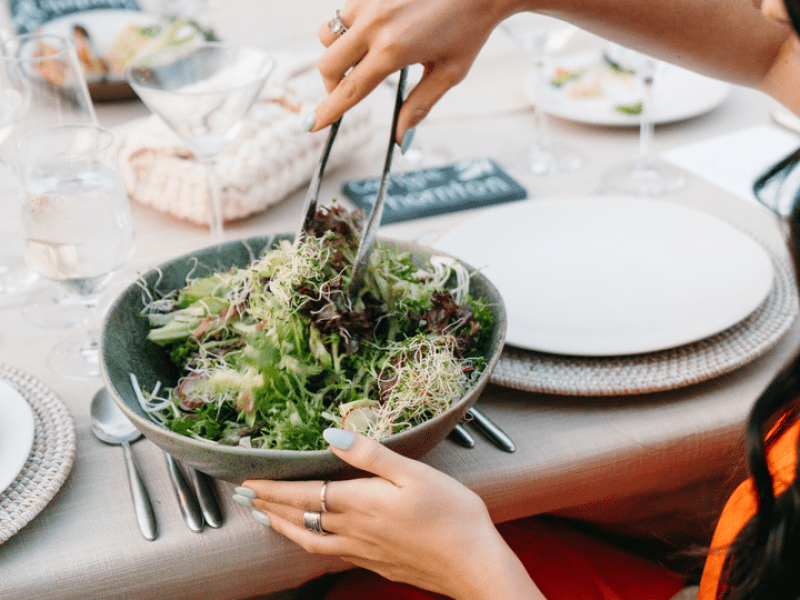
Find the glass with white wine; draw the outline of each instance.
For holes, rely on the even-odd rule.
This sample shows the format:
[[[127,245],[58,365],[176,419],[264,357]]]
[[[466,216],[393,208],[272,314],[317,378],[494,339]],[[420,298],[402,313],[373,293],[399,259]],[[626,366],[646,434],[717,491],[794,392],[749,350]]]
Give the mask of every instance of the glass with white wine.
[[[84,379],[100,376],[97,349],[97,310],[101,296],[116,272],[128,262],[133,250],[134,238],[127,195],[119,168],[112,133],[99,127],[75,125],[45,128],[30,133],[20,140],[18,146],[19,172],[23,190],[23,226],[26,262],[34,272],[58,284],[83,304],[87,311],[85,331],[68,338],[56,346],[48,358],[48,364],[56,372],[70,379]]]

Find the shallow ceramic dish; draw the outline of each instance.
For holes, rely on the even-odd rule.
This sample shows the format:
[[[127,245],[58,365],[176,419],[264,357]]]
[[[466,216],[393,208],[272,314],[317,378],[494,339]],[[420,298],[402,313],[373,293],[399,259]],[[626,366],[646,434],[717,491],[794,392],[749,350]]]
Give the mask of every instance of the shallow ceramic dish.
[[[353,470],[328,450],[308,451],[270,450],[225,446],[176,434],[149,420],[138,404],[130,380],[130,373],[135,374],[143,390],[152,390],[157,382],[168,387],[174,386],[178,378],[178,371],[162,348],[146,339],[149,328],[147,320],[139,315],[143,307],[142,288],[136,283],[128,287],[112,304],[103,324],[100,345],[101,366],[104,381],[116,402],[141,432],[158,446],[180,460],[212,476],[236,483],[252,478],[289,479],[330,479],[353,475]],[[505,307],[497,289],[479,272],[471,277],[470,291],[474,297],[485,299],[491,307],[495,325],[487,352],[488,365],[478,380],[461,399],[445,412],[426,422],[382,440],[387,447],[412,458],[419,458],[444,439],[476,401],[488,382],[490,373],[499,358],[506,331]],[[160,290],[181,288],[190,270],[198,277],[204,273],[194,267],[199,264],[211,270],[223,270],[235,265],[245,267],[264,249],[281,239],[290,239],[291,235],[252,238],[213,247],[169,261],[143,275],[145,284],[152,287],[161,272]],[[434,254],[445,254],[416,244],[380,239],[379,244],[411,252],[415,264],[422,265]]]

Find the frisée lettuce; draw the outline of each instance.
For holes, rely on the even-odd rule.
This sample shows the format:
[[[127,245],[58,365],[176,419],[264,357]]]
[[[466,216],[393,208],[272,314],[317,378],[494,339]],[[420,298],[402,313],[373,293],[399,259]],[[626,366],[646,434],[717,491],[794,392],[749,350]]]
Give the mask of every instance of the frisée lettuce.
[[[482,370],[493,321],[489,307],[469,295],[469,274],[463,266],[446,257],[434,257],[422,270],[412,263],[410,254],[379,245],[372,253],[364,285],[352,300],[348,290],[359,239],[361,213],[350,213],[334,204],[318,211],[310,231],[297,242],[281,241],[247,266],[188,280],[186,287],[162,295],[149,290],[150,297],[143,314],[150,320],[149,340],[164,347],[182,372],[177,387],[166,391],[159,413],[174,432],[223,444],[275,449],[308,450],[327,448],[321,433],[327,427],[338,426],[379,439],[432,418],[460,399]]]

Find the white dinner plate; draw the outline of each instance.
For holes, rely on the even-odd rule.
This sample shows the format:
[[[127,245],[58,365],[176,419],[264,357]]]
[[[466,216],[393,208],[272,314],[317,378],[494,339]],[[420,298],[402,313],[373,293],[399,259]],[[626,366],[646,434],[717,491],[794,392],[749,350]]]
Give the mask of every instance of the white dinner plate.
[[[434,246],[479,269],[497,286],[506,304],[508,319],[507,344],[525,349],[572,356],[618,356],[663,350],[694,342],[725,330],[751,314],[766,299],[773,281],[773,265],[767,252],[754,240],[729,224],[704,212],[666,201],[619,196],[600,196],[519,202],[498,207],[457,226],[438,241]]]
[[[582,52],[555,59],[546,80],[551,83],[557,68],[575,72],[585,69],[582,75],[557,87],[547,83],[544,105],[547,113],[564,119],[597,125],[618,126],[639,126],[640,116],[618,111],[617,106],[631,106],[641,101],[642,95],[636,76],[615,74],[598,52]],[[696,117],[717,107],[730,95],[731,85],[667,63],[662,63],[653,84],[653,104],[651,110],[651,118],[654,123],[666,123]],[[531,104],[535,103],[535,77],[531,74],[524,80],[524,93]]]
[[[5,382],[0,379],[0,492],[4,491],[14,480],[22,469],[30,453],[34,438],[34,417],[30,406],[24,398],[13,388]]]

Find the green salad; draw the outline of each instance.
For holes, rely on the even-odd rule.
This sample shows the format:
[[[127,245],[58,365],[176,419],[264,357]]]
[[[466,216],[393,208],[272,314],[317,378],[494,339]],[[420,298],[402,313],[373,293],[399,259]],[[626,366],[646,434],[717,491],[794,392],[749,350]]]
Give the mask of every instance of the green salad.
[[[348,292],[362,215],[334,206],[319,209],[310,232],[297,243],[284,241],[269,249],[248,266],[197,278],[189,276],[186,287],[163,294],[154,292],[143,312],[151,324],[148,339],[164,347],[182,372],[177,386],[158,399],[158,417],[171,431],[224,444],[273,449],[310,450],[327,448],[321,434],[326,427],[342,427],[378,439],[411,427],[437,415],[460,399],[485,366],[485,353],[493,325],[488,305],[469,296],[469,274],[463,266],[445,257],[434,257],[423,270],[412,263],[410,254],[379,246],[373,251],[363,287],[353,300]]]

